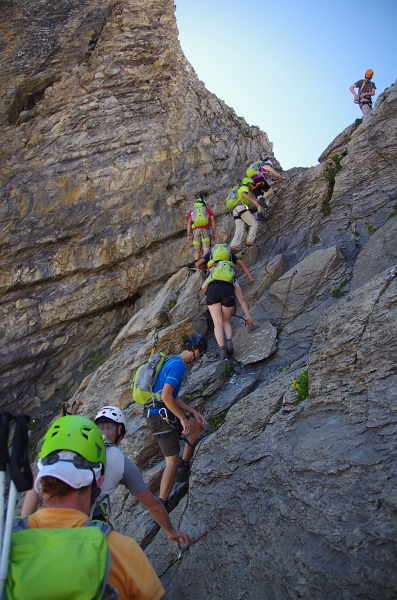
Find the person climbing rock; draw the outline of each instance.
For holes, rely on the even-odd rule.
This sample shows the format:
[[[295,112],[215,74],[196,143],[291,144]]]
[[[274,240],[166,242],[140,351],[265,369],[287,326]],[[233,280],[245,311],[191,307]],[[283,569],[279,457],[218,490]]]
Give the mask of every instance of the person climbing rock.
[[[375,83],[371,81],[374,73],[372,69],[368,69],[365,73],[365,79],[360,79],[349,88],[351,92],[354,96],[354,101],[359,104],[364,120],[368,117],[372,109],[372,98],[375,93],[376,87]],[[356,88],[358,91],[356,94]]]
[[[159,401],[154,397],[145,405],[144,412],[147,424],[159,446],[166,463],[160,484],[159,500],[168,508],[168,499],[174,482],[187,482],[189,477],[190,461],[193,455],[197,438],[206,425],[205,418],[193,408],[186,404],[178,395],[186,369],[186,365],[193,364],[201,358],[207,350],[207,341],[200,335],[196,333],[187,338],[181,353],[167,360],[163,365],[153,387],[153,393],[161,392],[161,400]],[[186,442],[181,459],[179,455],[180,447],[179,437]]]
[[[101,597],[102,580],[95,580],[95,574],[104,573],[109,549],[111,562],[107,585],[117,590],[119,600],[131,600],[137,598],[144,600],[155,600],[162,597],[164,589],[143,551],[133,539],[116,532],[104,523],[88,526],[90,508],[106,473],[106,452],[104,440],[97,426],[87,418],[77,415],[70,415],[56,420],[45,435],[39,454],[38,473],[34,484],[36,492],[42,496],[42,508],[22,522],[19,518],[20,530],[13,533],[13,550],[10,557],[10,569],[16,569],[7,583],[7,597],[27,598],[31,596],[29,587],[34,583],[35,597],[46,598],[76,597],[87,598]],[[18,586],[16,594],[11,592],[11,586]],[[74,532],[73,537],[66,531],[72,528]],[[91,577],[87,580],[87,572],[92,573]],[[25,551],[30,548],[34,547],[34,552]],[[26,578],[26,568],[31,576]],[[41,536],[38,530],[45,530]]]
[[[235,221],[235,233],[230,245],[231,252],[237,252],[242,242],[244,234],[244,228],[245,224],[249,226],[249,231],[246,239],[245,246],[250,247],[254,245],[258,227],[258,224],[255,218],[249,210],[249,202],[252,202],[260,212],[262,209],[259,203],[248,194],[253,190],[254,184],[253,179],[246,177],[242,179],[242,184],[238,189],[237,196],[238,202],[232,212],[232,215]]]
[[[188,241],[193,244],[194,250],[194,258],[195,262],[199,261],[201,245],[203,248],[203,254],[209,251],[211,239],[215,242],[216,236],[215,221],[213,212],[208,208],[204,199],[200,197],[195,202],[193,208],[188,214],[187,231]]]
[[[106,457],[107,467],[104,479],[101,485],[100,493],[90,510],[91,517],[96,520],[108,521],[111,511],[110,495],[114,492],[119,484],[123,483],[132,495],[146,507],[155,522],[163,528],[169,539],[178,544],[182,543],[190,544],[190,538],[185,532],[175,529],[164,506],[148,489],[139,470],[133,462],[124,455],[118,447],[126,433],[126,420],[122,410],[114,406],[101,407],[95,418],[95,423],[106,438]],[[20,516],[26,517],[37,510],[39,496],[34,488],[26,493]]]
[[[273,162],[268,156],[266,158],[251,164],[247,170],[247,175],[253,179],[254,183],[252,191],[256,199],[264,208],[269,206],[269,201],[271,197],[275,195],[275,191],[273,190],[272,186],[277,184],[286,179],[273,168]],[[263,211],[259,211],[257,214],[257,220],[265,220],[265,215]],[[275,177],[275,181],[268,181],[269,176]]]
[[[140,472],[134,463],[124,455],[118,447],[126,432],[126,423],[123,411],[116,406],[107,406],[100,409],[95,418],[95,422],[102,434],[106,436],[107,472],[101,488],[101,494],[96,503],[97,510],[93,514],[94,519],[110,512],[110,496],[120,483],[124,484],[133,496],[146,507],[155,522],[163,528],[169,539],[179,544],[181,543],[190,544],[190,538],[185,532],[175,529],[163,503],[149,491]]]
[[[220,358],[225,359],[229,356],[233,356],[234,348],[232,338],[232,327],[230,321],[235,305],[235,272],[234,268],[235,263],[241,267],[247,276],[251,285],[254,281],[246,264],[236,256],[226,244],[218,244],[198,262],[199,266],[205,262],[209,271],[209,276],[203,284],[202,287],[206,294],[206,302],[214,324],[214,334],[219,347]]]

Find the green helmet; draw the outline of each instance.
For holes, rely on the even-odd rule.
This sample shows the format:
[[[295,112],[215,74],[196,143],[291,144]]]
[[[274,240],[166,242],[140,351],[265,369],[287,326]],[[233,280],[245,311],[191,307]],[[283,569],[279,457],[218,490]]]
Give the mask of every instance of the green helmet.
[[[87,418],[76,415],[71,415],[57,419],[50,427],[45,436],[38,457],[42,459],[55,452],[65,450],[75,452],[91,463],[99,463],[102,467],[102,474],[105,474],[106,464],[106,452],[105,443],[99,430],[96,424]]]
[[[197,204],[201,205],[206,206],[206,203],[204,199],[200,197],[197,200],[196,198],[194,205],[198,205]]]
[[[254,184],[253,178],[252,180],[250,177],[246,177],[242,179],[242,184],[245,185],[250,184]]]

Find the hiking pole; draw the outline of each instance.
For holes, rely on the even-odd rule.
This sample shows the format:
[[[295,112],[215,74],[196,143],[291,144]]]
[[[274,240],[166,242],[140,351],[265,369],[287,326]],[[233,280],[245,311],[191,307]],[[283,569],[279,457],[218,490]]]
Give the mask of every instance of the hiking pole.
[[[14,418],[9,412],[3,412],[0,416],[0,557],[1,555],[1,544],[3,532],[5,501],[5,485],[6,481],[5,474],[8,462],[9,462],[8,444],[9,430],[9,422]]]
[[[17,492],[22,492],[30,490],[33,484],[33,476],[30,468],[28,456],[28,433],[27,424],[30,420],[29,415],[21,415],[16,418],[16,424],[13,443],[13,447],[9,465],[10,479],[10,488],[7,511],[5,530],[3,541],[0,565],[0,597],[1,599],[7,575],[9,555],[13,522],[17,496]]]

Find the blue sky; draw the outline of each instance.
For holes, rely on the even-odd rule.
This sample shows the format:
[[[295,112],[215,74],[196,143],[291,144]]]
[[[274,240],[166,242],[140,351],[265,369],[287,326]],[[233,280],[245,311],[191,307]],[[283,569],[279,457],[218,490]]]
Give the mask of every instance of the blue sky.
[[[376,97],[397,80],[397,0],[336,0],[332,2],[280,0],[274,2],[259,0],[249,4],[246,0],[175,0],[180,42],[185,55],[207,88],[230,106],[251,125],[257,125],[267,133],[274,146],[274,153],[284,169],[296,166],[309,166],[317,164],[318,157],[330,142],[348,125],[361,116],[361,112],[348,88],[363,76],[367,67],[374,70],[373,80],[377,87]]]

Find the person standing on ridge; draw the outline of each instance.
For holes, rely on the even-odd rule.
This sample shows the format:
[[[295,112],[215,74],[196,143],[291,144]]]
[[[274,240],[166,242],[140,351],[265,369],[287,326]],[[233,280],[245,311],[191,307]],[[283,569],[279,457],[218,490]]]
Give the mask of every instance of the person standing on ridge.
[[[112,406],[101,407],[95,418],[95,423],[101,432],[107,439],[105,444],[107,467],[105,476],[101,487],[100,494],[89,512],[94,520],[101,520],[106,522],[110,514],[110,496],[120,483],[124,484],[133,496],[146,507],[155,522],[163,528],[169,539],[179,544],[181,542],[190,544],[190,537],[182,531],[175,529],[163,504],[148,489],[139,470],[133,462],[124,455],[118,447],[126,433],[126,422],[124,414],[118,407]],[[34,488],[26,493],[21,513],[22,518],[34,513],[38,505],[39,496]]]
[[[359,104],[364,120],[368,117],[372,109],[372,98],[375,94],[376,87],[375,83],[371,81],[374,73],[372,69],[368,69],[365,73],[365,79],[359,80],[355,83],[349,88],[351,92],[354,96],[354,101]],[[358,92],[357,94],[355,90],[357,88]]]
[[[211,238],[214,242],[216,238],[215,222],[214,215],[211,209],[208,208],[204,199],[200,197],[195,202],[193,208],[188,214],[187,231],[187,235],[189,243],[192,243],[194,248],[194,259],[196,263],[200,257],[200,248],[203,247],[203,255],[209,251]]]
[[[17,585],[19,596],[13,593],[12,597],[27,598],[31,595],[23,586],[32,585],[32,578],[37,573],[35,584],[35,597],[45,598],[76,597],[96,598],[103,581],[94,579],[101,573],[100,564],[107,565],[102,551],[107,552],[106,545],[110,552],[111,563],[107,584],[117,590],[119,600],[159,600],[164,593],[164,589],[143,551],[133,539],[116,532],[104,523],[88,527],[90,506],[97,495],[106,470],[106,453],[104,440],[97,426],[87,418],[77,415],[71,415],[57,419],[46,433],[39,453],[38,472],[34,485],[36,492],[42,496],[42,508],[27,518],[27,529],[23,525],[23,520],[19,519],[20,529],[13,534],[13,549],[10,556],[9,578],[7,588]],[[13,558],[19,547],[24,551],[24,555],[18,554]],[[30,578],[24,576],[24,568],[29,570]],[[74,536],[70,536],[67,530],[74,528]],[[13,568],[18,569],[19,577],[12,573]],[[30,547],[34,547],[34,552],[25,552]],[[87,570],[93,575],[87,580]],[[39,530],[46,530],[41,538]],[[34,541],[28,543],[32,536]]]
[[[226,244],[218,244],[198,262],[198,266],[206,262],[209,269],[209,276],[203,284],[202,288],[206,293],[206,302],[214,324],[214,334],[219,347],[220,357],[221,360],[233,355],[234,349],[232,338],[232,327],[230,321],[235,305],[235,282],[236,280],[234,266],[236,264],[240,266],[247,276],[251,285],[254,281],[246,264],[236,256]],[[250,320],[250,325],[252,322],[247,309],[246,315]],[[246,303],[242,305],[245,312]]]
[[[206,425],[205,418],[194,409],[185,403],[178,395],[186,369],[186,365],[192,364],[199,360],[207,350],[207,341],[200,335],[196,333],[187,338],[181,353],[167,360],[163,365],[153,387],[153,394],[162,393],[160,402],[154,397],[144,406],[144,413],[147,424],[159,446],[166,463],[160,484],[159,500],[168,508],[169,495],[175,482],[187,482],[189,477],[190,460],[193,455],[197,438]],[[180,434],[185,443],[181,460],[179,455],[180,445],[179,440]]]
[[[239,188],[237,193],[238,203],[232,211],[232,215],[235,221],[235,233],[230,245],[231,252],[237,252],[242,242],[244,231],[244,226],[246,223],[249,227],[249,231],[245,244],[246,247],[250,247],[254,245],[258,227],[257,221],[248,208],[250,201],[257,207],[258,211],[261,211],[262,209],[259,203],[248,194],[253,190],[254,184],[253,180],[248,177],[242,179],[242,184]]]

